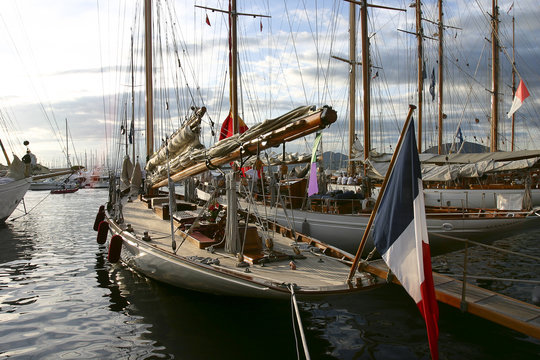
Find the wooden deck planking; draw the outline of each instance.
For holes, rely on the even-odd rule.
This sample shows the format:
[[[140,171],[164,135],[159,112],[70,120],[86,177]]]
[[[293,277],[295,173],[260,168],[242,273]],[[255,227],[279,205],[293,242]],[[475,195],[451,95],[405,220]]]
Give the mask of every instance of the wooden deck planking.
[[[286,259],[261,265],[253,265],[249,267],[251,276],[264,278],[280,283],[295,283],[300,286],[307,287],[323,287],[341,285],[345,284],[349,273],[349,265],[340,263],[338,260],[312,254],[308,251],[302,251],[306,259],[295,259],[296,269],[292,270],[289,265],[290,259]],[[155,214],[153,210],[148,208],[147,204],[139,201],[125,204],[123,210],[125,224],[131,224],[137,236],[142,236],[146,230],[152,239],[148,244],[159,248],[171,254],[173,253],[171,245],[170,226],[169,220],[163,220]],[[178,256],[192,256],[216,258],[220,260],[220,267],[236,272],[245,272],[244,268],[237,268],[237,258],[230,254],[226,254],[222,248],[218,248],[212,253],[204,249],[200,249],[188,240],[181,245],[183,238],[179,232],[175,238],[176,244],[180,247],[177,252]],[[294,252],[291,246],[293,240],[276,233],[273,238],[274,250],[293,256]],[[327,262],[334,262],[338,267],[331,267],[325,266]],[[363,277],[359,273],[358,277]]]
[[[465,299],[466,303],[465,311],[488,320],[538,339],[540,339],[540,307],[520,301],[504,295],[466,283],[466,295]],[[459,309],[462,308],[461,300],[463,283],[456,279],[433,272],[433,276],[437,300]],[[369,263],[364,270],[383,278],[387,277],[388,269],[383,260],[377,260]],[[399,284],[395,276],[392,282]]]

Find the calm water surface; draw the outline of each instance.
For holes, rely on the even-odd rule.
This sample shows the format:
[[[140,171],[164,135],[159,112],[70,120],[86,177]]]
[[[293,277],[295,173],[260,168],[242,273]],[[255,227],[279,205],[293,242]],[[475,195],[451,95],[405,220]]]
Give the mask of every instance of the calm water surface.
[[[24,200],[29,214],[10,222],[0,230],[0,358],[25,359],[297,359],[297,348],[290,303],[218,297],[176,289],[142,277],[119,264],[113,266],[107,262],[107,248],[97,245],[92,227],[97,209],[106,199],[106,190],[81,190],[74,194],[52,195],[45,192],[28,192]],[[335,300],[301,304],[303,322],[312,359],[430,359],[423,320],[411,299],[397,286],[390,285],[375,290]],[[440,304],[440,359],[540,359],[540,341],[533,339]],[[476,274],[513,278],[540,280],[540,263],[512,255],[502,255],[475,248],[468,251],[472,260],[469,269]],[[540,230],[534,232],[497,241],[496,246],[540,256]],[[530,302],[534,285],[485,280],[472,281],[477,284]],[[434,259],[434,268],[443,272],[461,273],[463,259],[463,251]],[[23,215],[16,211],[12,217]]]

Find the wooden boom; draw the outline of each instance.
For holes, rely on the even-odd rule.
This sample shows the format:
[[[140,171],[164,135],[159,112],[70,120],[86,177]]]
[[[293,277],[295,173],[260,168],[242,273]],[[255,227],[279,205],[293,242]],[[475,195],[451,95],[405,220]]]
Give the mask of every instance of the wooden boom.
[[[219,166],[235,160],[247,154],[252,154],[271,147],[275,147],[282,143],[289,142],[308,135],[314,132],[324,128],[337,120],[337,112],[328,106],[319,111],[296,121],[282,128],[263,135],[244,144],[236,150],[225,156],[215,158],[211,160],[211,166]],[[186,168],[171,176],[171,181],[176,182],[201,173],[209,169],[206,162],[202,162]],[[166,179],[151,185],[153,189],[168,185],[168,181]]]

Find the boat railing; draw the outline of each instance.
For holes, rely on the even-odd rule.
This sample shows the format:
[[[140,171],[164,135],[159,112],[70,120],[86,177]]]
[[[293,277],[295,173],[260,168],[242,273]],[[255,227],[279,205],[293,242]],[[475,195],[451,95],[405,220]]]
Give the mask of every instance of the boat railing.
[[[468,304],[466,300],[467,288],[467,279],[471,279],[493,281],[516,282],[540,285],[540,280],[521,279],[511,278],[504,278],[492,276],[476,275],[469,272],[469,263],[471,259],[469,255],[469,246],[472,245],[479,246],[493,251],[523,258],[531,259],[537,263],[540,263],[540,257],[510,250],[491,245],[486,244],[468,239],[466,239],[444,234],[438,234],[438,236],[449,239],[450,240],[462,242],[464,243],[463,266],[462,274],[444,273],[439,273],[439,274],[451,277],[461,278],[462,282],[461,297],[461,302],[460,307],[461,311],[466,312]]]

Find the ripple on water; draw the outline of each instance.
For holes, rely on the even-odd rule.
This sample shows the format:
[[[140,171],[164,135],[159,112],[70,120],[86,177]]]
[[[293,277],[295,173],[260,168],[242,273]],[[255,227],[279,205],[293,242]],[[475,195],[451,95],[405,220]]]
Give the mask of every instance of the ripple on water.
[[[57,196],[29,191],[25,199],[28,210],[41,201],[29,214],[0,229],[0,358],[39,359],[136,359],[159,358],[202,359],[236,359],[244,357],[263,359],[296,359],[296,339],[292,328],[291,309],[288,303],[222,298],[171,288],[147,279],[119,264],[112,265],[107,262],[107,247],[97,245],[92,225],[98,209],[108,196],[105,190],[81,190],[76,193]],[[375,290],[325,302],[300,303],[302,318],[312,359],[428,359],[429,353],[424,324],[415,305],[400,287],[389,285]],[[440,306],[440,338],[441,358],[454,359],[525,359],[540,358],[540,342],[533,340],[445,306]],[[510,256],[486,255],[483,250],[471,248],[469,252],[471,260],[470,269],[476,272],[508,277],[540,278],[538,264]],[[539,231],[532,235],[503,239],[497,245],[539,256]],[[530,286],[508,283],[478,281],[482,286],[494,288],[525,300],[530,298]],[[434,265],[444,272],[461,273],[463,252],[436,259]],[[516,265],[514,271],[506,268]]]

